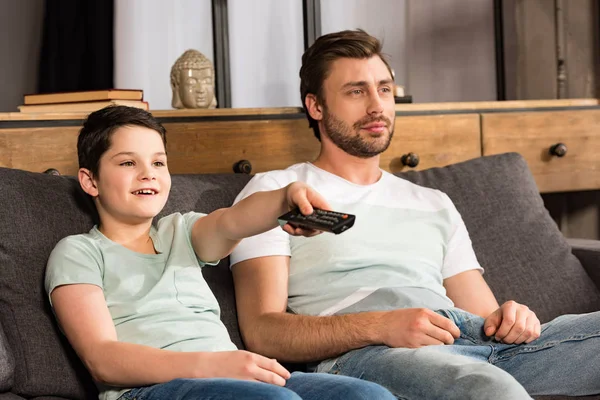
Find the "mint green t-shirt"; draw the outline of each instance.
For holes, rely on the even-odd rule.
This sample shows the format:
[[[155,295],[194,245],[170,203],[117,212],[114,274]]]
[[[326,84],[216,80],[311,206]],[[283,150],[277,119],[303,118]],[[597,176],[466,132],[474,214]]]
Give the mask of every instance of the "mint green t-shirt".
[[[94,284],[102,289],[116,330],[118,341],[138,344],[175,351],[224,351],[237,350],[220,318],[220,309],[216,299],[203,277],[201,267],[208,265],[196,257],[191,242],[191,233],[194,223],[205,214],[191,212],[183,215],[178,213],[162,218],[150,233],[155,248],[159,254],[143,254],[132,251],[108,239],[95,226],[89,233],[70,236],[60,241],[51,253],[46,270],[45,287],[49,297],[57,286],[72,284]],[[101,400],[117,399],[127,389],[99,386]]]

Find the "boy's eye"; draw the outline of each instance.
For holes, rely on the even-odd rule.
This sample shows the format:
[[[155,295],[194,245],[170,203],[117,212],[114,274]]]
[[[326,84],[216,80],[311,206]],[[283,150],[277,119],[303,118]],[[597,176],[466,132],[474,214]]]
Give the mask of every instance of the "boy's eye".
[[[125,166],[132,166],[135,164],[131,161],[126,161],[121,163],[118,165]]]
[[[153,166],[162,167],[166,165],[165,162],[161,161],[155,161],[154,164],[155,165]]]

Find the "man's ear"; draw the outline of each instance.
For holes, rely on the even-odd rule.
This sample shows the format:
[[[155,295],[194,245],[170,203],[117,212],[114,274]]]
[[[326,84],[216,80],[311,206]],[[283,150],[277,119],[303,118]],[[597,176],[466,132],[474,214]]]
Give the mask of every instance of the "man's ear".
[[[98,191],[96,182],[93,177],[91,172],[85,168],[80,168],[78,172],[78,179],[81,186],[84,191],[91,196],[94,197],[98,196]]]
[[[315,120],[319,121],[323,119],[322,105],[318,101],[316,95],[308,93],[305,98],[305,105],[308,112],[311,117]]]

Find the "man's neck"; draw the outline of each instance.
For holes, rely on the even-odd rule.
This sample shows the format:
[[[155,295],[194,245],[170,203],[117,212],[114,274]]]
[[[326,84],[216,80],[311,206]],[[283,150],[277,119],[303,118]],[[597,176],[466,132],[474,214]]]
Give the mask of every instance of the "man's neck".
[[[379,155],[369,158],[361,158],[350,155],[338,148],[325,150],[322,146],[321,152],[313,164],[319,168],[336,175],[350,182],[360,185],[369,185],[375,183],[381,178],[382,174],[379,164],[380,157]]]

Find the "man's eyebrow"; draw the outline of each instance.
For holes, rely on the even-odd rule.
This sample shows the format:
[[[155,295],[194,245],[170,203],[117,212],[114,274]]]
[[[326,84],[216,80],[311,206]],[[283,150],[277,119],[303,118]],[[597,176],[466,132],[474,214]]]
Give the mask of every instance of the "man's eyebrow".
[[[341,89],[343,90],[348,88],[355,87],[365,87],[369,84],[365,81],[351,81],[344,84]],[[391,79],[383,79],[378,82],[378,86],[390,84],[392,84],[395,82]]]

